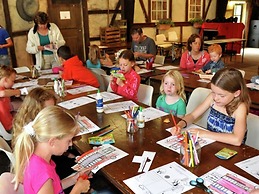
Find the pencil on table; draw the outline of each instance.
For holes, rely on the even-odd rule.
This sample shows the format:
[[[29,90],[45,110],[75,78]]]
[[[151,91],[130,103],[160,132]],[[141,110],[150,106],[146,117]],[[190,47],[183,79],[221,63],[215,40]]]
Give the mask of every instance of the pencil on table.
[[[177,126],[175,118],[173,114],[172,115],[172,111],[171,113],[172,119],[176,128],[177,134],[179,133],[179,127]]]

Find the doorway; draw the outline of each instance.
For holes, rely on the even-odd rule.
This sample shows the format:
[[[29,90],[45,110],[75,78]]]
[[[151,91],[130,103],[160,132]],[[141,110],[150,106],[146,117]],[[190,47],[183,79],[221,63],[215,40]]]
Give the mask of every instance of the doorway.
[[[84,61],[85,57],[84,53],[83,36],[83,24],[81,0],[66,1],[66,3],[63,2],[65,1],[53,0],[48,0],[48,14],[50,18],[50,22],[52,22],[56,24],[59,28],[66,42],[66,43],[70,48],[72,53],[76,55],[83,61]]]

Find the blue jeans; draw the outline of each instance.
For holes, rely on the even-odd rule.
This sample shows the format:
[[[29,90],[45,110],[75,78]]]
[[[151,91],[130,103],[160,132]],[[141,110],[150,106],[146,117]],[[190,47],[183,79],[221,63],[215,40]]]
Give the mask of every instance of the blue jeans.
[[[0,55],[0,65],[6,65],[6,66],[10,65],[10,60],[8,56],[9,55]]]

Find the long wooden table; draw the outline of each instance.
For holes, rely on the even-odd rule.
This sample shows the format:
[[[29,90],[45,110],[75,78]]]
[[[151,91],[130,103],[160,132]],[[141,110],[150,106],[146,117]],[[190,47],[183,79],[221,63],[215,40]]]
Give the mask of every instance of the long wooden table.
[[[140,174],[137,172],[140,164],[132,163],[132,160],[135,155],[141,156],[144,151],[149,151],[156,152],[156,154],[152,164],[150,170],[169,163],[175,161],[179,163],[179,154],[156,144],[157,141],[170,136],[169,132],[165,131],[165,129],[174,126],[170,116],[166,116],[147,122],[146,123],[144,128],[139,130],[138,132],[132,135],[126,132],[126,124],[125,119],[121,116],[124,112],[120,112],[108,114],[102,113],[100,114],[96,113],[95,103],[91,103],[74,109],[72,110],[76,115],[79,110],[81,115],[85,115],[100,127],[111,125],[110,129],[114,129],[113,133],[116,143],[113,145],[129,154],[129,155],[101,169],[101,171],[106,178],[123,193],[134,193],[124,184],[123,180]],[[198,177],[220,165],[245,177],[252,181],[259,183],[259,181],[234,165],[237,162],[250,158],[259,154],[259,150],[243,145],[239,147],[229,145],[222,143],[215,142],[201,149],[201,162],[198,167],[188,169]],[[89,134],[74,138],[73,143],[80,153],[84,153],[92,148],[87,142],[87,138],[93,134]],[[226,147],[235,150],[239,153],[229,160],[221,160],[213,155],[224,147]],[[185,193],[204,193],[204,191],[200,189],[195,188]],[[169,118],[171,122],[167,123],[163,122],[165,118]],[[72,99],[71,95],[69,95],[65,98]],[[117,102],[124,99],[120,99],[112,102]]]

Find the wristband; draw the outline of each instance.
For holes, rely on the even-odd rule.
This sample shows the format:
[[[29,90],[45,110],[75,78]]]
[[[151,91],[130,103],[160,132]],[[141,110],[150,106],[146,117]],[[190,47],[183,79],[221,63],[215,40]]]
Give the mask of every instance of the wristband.
[[[180,120],[183,121],[185,124],[186,125],[182,128],[186,128],[187,126],[187,122],[183,119]]]

